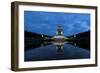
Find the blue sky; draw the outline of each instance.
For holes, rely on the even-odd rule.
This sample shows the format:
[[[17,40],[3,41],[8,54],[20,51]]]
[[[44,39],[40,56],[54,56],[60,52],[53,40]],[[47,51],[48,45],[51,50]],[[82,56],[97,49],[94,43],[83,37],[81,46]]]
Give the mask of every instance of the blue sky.
[[[86,32],[86,31],[90,30],[90,14],[74,13],[69,13],[53,12],[44,12],[40,11],[42,12],[36,11],[24,11],[24,27],[25,31],[35,32],[36,33],[43,34],[47,35],[54,36],[56,31],[56,27],[59,25],[62,26],[64,34],[64,36],[69,36],[75,34],[77,34],[82,32]]]

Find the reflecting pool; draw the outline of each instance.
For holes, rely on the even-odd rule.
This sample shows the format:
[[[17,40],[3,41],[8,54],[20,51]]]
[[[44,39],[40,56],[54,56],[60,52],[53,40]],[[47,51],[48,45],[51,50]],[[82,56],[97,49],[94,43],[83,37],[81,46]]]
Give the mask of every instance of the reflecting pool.
[[[65,42],[41,42],[43,43],[39,43],[39,45],[35,47],[31,48],[33,47],[29,48],[31,47],[28,48],[28,46],[26,51],[25,49],[24,57],[24,61],[37,61],[52,60],[56,60],[71,59],[85,59],[90,58],[90,50],[84,48],[78,47],[80,46],[73,45],[69,43]]]

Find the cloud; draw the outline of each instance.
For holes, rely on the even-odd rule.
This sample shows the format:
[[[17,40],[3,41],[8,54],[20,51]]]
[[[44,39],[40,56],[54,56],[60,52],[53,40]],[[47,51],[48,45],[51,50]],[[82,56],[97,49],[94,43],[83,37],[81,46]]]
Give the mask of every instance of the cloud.
[[[52,12],[40,12],[34,11],[36,12],[32,11],[25,11],[24,14],[24,20],[25,26],[25,30],[28,31],[39,33],[40,33],[48,35],[53,35],[55,34],[57,25],[61,25],[62,26],[64,31],[64,35],[68,36],[69,35],[76,34],[82,32],[84,32],[90,29],[90,15],[88,14],[72,13],[68,13]]]

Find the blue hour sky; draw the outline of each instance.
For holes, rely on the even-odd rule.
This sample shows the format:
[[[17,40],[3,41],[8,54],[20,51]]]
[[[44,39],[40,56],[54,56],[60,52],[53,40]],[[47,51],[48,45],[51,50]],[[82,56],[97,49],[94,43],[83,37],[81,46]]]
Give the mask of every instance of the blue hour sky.
[[[24,30],[26,31],[33,32],[37,33],[42,34],[53,36],[54,36],[56,31],[56,27],[59,25],[62,26],[64,34],[64,36],[69,36],[75,34],[82,33],[80,32],[85,32],[89,30],[90,30],[90,14],[74,13],[69,13],[53,12],[44,12],[40,11],[42,12],[36,11],[24,11]]]

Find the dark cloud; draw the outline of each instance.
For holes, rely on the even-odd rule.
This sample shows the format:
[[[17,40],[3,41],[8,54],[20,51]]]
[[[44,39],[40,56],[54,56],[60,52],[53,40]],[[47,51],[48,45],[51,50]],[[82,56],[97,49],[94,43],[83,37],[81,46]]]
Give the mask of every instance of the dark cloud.
[[[64,35],[67,36],[74,34],[81,33],[79,32],[84,32],[90,30],[90,14],[74,13],[68,13],[52,12],[44,12],[24,11],[24,18],[25,30],[33,32],[40,33],[48,35],[53,35],[51,36],[55,35],[55,33],[57,25],[61,25],[63,27]]]

